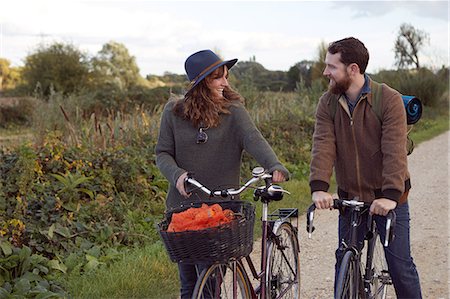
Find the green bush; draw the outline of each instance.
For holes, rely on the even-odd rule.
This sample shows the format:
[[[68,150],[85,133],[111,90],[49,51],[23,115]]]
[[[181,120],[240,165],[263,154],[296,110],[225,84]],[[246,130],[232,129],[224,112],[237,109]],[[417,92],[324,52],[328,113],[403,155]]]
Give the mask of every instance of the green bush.
[[[418,70],[388,71],[382,71],[372,77],[377,81],[386,83],[397,90],[404,95],[410,95],[418,97],[422,102],[423,105],[428,106],[435,107],[442,104],[443,100],[447,103],[447,99],[442,99],[442,95],[448,90],[448,73],[442,72],[436,74],[426,68],[422,68]]]
[[[18,97],[16,98],[6,98],[0,99],[0,127],[5,128],[13,126],[30,126],[32,123],[32,116],[36,106],[36,101],[34,98],[26,97]]]
[[[26,247],[34,254],[41,256],[46,259],[43,263],[57,263],[67,273],[74,271],[81,273],[93,270],[97,267],[115,260],[117,251],[124,247],[137,246],[155,242],[158,238],[154,225],[159,219],[153,215],[162,215],[165,207],[164,201],[167,184],[155,167],[153,150],[154,142],[144,138],[134,140],[148,144],[116,144],[115,148],[108,145],[104,148],[91,147],[87,148],[79,144],[70,145],[64,141],[61,134],[57,132],[48,135],[40,146],[23,145],[12,150],[3,150],[0,155],[0,244],[10,244],[14,251]],[[4,269],[5,275],[2,285],[8,282],[3,291],[10,295],[18,288],[26,273],[11,274],[13,269]],[[34,292],[34,287],[27,284],[26,292]],[[43,281],[48,279],[37,272]]]

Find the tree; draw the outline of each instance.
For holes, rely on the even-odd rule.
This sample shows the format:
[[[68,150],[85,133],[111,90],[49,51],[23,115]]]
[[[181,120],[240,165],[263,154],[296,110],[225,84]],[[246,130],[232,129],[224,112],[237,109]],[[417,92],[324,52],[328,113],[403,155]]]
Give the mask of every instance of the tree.
[[[328,47],[326,43],[323,41],[321,41],[317,49],[317,53],[315,62],[311,68],[311,78],[312,82],[316,81],[321,86],[325,89],[326,89],[328,85],[328,81],[326,77],[323,76],[323,72],[325,68],[325,60],[327,52]]]
[[[19,83],[21,78],[20,72],[20,68],[16,67],[11,67],[10,65],[10,61],[6,59],[2,58],[0,58],[0,92],[14,89]]]
[[[301,82],[307,87],[311,87],[311,76],[312,66],[314,65],[314,61],[306,60],[302,60],[294,65],[290,67],[290,68],[287,73],[288,85],[289,90],[294,90],[299,82]]]
[[[423,45],[429,41],[429,36],[426,32],[419,30],[415,28],[409,24],[403,23],[400,27],[394,48],[395,52],[396,65],[400,68],[406,68],[411,65],[415,65],[416,70],[420,68],[420,66],[418,54]]]
[[[103,46],[96,57],[93,58],[92,61],[94,80],[97,85],[112,85],[119,90],[122,91],[126,90],[135,85],[143,84],[144,80],[139,73],[139,69],[136,63],[135,57],[130,55],[128,49],[123,44],[112,41]]]
[[[267,70],[264,66],[259,63],[255,61],[249,60],[251,61],[239,61],[233,69],[232,75],[236,76],[237,83],[236,86],[238,88],[243,85],[248,86],[254,87],[258,90],[268,90],[275,91],[286,90],[287,84],[287,77],[286,72],[280,71],[273,71]]]
[[[10,69],[9,70],[10,63],[7,59],[1,58],[0,59],[0,93],[2,90],[3,84],[3,80],[9,75]]]
[[[38,85],[40,87],[44,96],[48,96],[52,90],[66,94],[72,93],[81,90],[86,84],[88,79],[89,67],[86,55],[72,45],[57,42],[47,46],[40,44],[35,52],[26,57],[22,75],[25,82],[27,92],[33,92]]]

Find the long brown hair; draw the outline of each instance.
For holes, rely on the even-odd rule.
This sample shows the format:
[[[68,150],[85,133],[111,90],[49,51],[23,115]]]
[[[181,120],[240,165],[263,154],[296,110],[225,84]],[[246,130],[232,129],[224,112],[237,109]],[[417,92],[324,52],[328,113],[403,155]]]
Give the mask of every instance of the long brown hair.
[[[223,76],[225,70],[225,66],[221,66],[218,71],[210,74],[196,86],[186,94],[184,98],[177,101],[173,109],[175,114],[188,120],[196,127],[214,127],[219,125],[220,114],[230,114],[229,107],[240,102],[243,103],[244,101],[241,95],[228,86],[223,90],[223,97],[220,98],[214,97],[207,85],[207,81],[213,76]]]

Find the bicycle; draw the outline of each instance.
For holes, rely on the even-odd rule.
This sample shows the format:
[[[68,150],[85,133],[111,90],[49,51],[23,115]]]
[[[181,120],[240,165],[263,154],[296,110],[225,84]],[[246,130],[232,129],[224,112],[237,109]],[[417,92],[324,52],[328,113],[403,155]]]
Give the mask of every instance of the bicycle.
[[[225,261],[216,262],[204,269],[199,274],[192,298],[259,298],[299,298],[300,288],[299,274],[300,275],[298,232],[296,227],[291,223],[291,218],[298,217],[298,209],[279,209],[272,214],[268,213],[269,202],[281,200],[284,193],[290,193],[277,185],[272,184],[271,175],[265,172],[263,167],[255,167],[252,172],[252,178],[240,187],[236,189],[210,190],[189,175],[185,182],[202,191],[210,197],[229,197],[234,198],[248,188],[255,188],[253,195],[255,201],[260,200],[262,204],[262,223],[261,270],[258,272],[249,254],[231,258]],[[259,280],[259,285],[254,288],[246,269],[243,261],[244,259],[254,279]],[[252,185],[261,180],[265,182],[264,186],[256,187]]]
[[[357,197],[351,200],[341,199],[335,199],[333,205],[333,209],[347,209],[350,214],[350,235],[349,240],[341,240],[341,245],[344,250],[344,252],[337,277],[335,287],[335,298],[343,298],[386,299],[388,286],[393,284],[390,276],[382,247],[387,247],[394,237],[395,215],[395,211],[390,211],[386,217],[386,237],[382,245],[378,229],[376,225],[375,220],[369,212],[370,203],[360,202]],[[367,244],[365,253],[362,246],[357,241],[357,229],[360,224],[362,217],[367,212],[368,216],[367,222],[368,230],[363,239]],[[307,224],[306,224],[309,239],[314,231],[313,221],[314,217],[315,205],[312,203],[307,212]],[[362,261],[365,256],[365,265]]]

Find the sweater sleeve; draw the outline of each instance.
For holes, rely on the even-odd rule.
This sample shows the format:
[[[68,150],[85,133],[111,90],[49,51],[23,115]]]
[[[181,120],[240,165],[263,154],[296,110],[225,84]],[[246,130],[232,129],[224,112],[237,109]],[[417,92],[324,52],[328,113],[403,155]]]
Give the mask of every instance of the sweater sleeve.
[[[338,100],[332,97],[331,99],[328,93],[325,93],[320,99],[316,111],[315,118],[316,116],[313,138],[313,143],[310,166],[310,183],[311,193],[317,191],[328,191],[334,163],[336,156],[336,141],[333,118],[330,114],[329,100]]]
[[[282,172],[287,180],[290,178],[290,173],[281,163],[278,159],[275,153],[267,141],[262,135],[253,122],[248,112],[243,105],[239,105],[234,112],[237,118],[236,124],[237,134],[240,138],[243,149],[249,153],[259,164],[271,173],[276,170]]]
[[[156,160],[156,164],[162,173],[173,186],[175,186],[178,179],[186,170],[179,167],[175,159],[175,147],[174,134],[172,122],[174,115],[172,109],[173,103],[169,102],[165,107],[161,118],[160,129],[157,143],[155,148]]]

